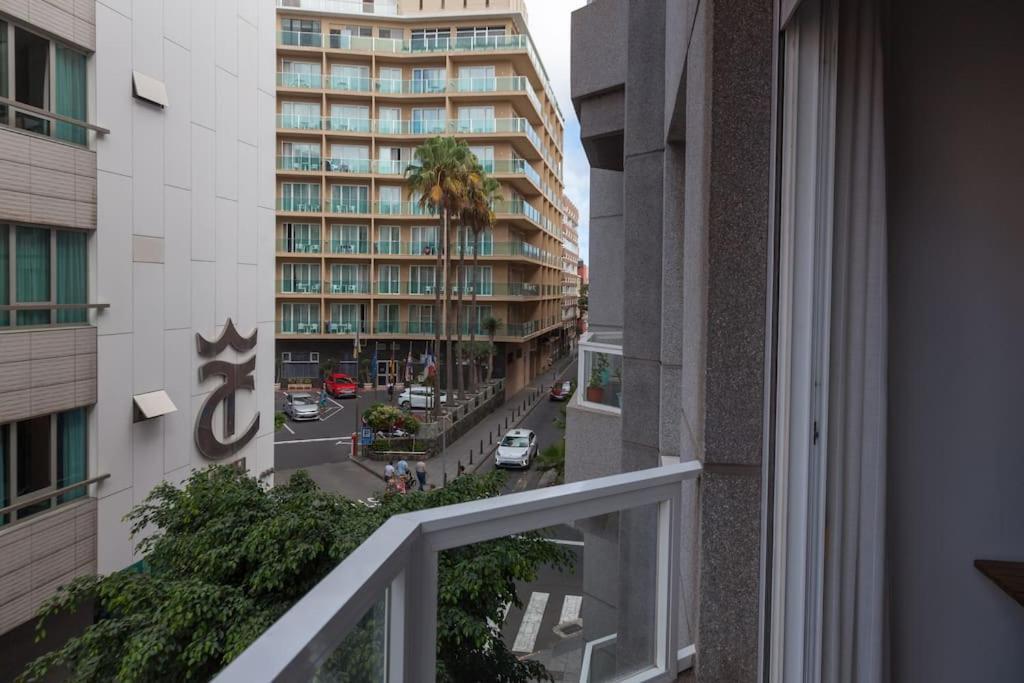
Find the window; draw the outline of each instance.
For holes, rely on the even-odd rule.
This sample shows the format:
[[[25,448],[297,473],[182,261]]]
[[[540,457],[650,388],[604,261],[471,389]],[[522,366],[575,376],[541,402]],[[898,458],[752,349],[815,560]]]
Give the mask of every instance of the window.
[[[368,106],[361,105],[331,104],[329,129],[337,131],[370,132],[370,110]]]
[[[318,130],[321,126],[320,105],[315,103],[283,101],[281,105],[280,128],[307,130]]]
[[[381,39],[402,40],[403,36],[403,32],[401,29],[385,28],[378,28],[378,37]]]
[[[579,365],[578,373],[578,387],[585,387],[580,402],[582,406],[617,413],[621,411],[622,373],[622,332],[591,332],[580,338],[579,347],[582,361]]]
[[[80,408],[58,414],[42,416],[7,425],[0,425],[0,507],[17,504],[21,501],[84,481],[87,477],[86,409]],[[21,509],[12,514],[0,516],[0,526],[51,508],[54,503],[59,504],[87,495],[84,489],[78,489]]]
[[[377,230],[378,234],[377,253],[382,254],[399,254],[401,250],[400,237],[401,232],[399,226],[378,226]]]
[[[368,253],[368,226],[344,224],[342,225],[331,225],[331,253]]]
[[[378,294],[388,294],[395,295],[401,293],[400,284],[400,266],[390,264],[378,266]]]
[[[434,289],[436,282],[435,266],[411,266],[410,271],[409,294],[426,295],[434,294]]]
[[[378,91],[387,94],[396,94],[402,92],[403,73],[401,68],[391,67],[385,67],[381,66],[378,71]]]
[[[330,310],[331,314],[329,328],[329,333],[342,334],[353,334],[358,330],[362,332],[366,331],[363,327],[364,314],[363,313],[364,305],[360,304],[332,304]]]
[[[316,293],[321,291],[320,268],[319,264],[284,263],[281,267],[282,278],[280,291],[284,293]]]
[[[409,306],[409,328],[408,332],[411,334],[434,334],[434,309],[433,305],[427,305],[415,304]]]
[[[302,143],[282,142],[278,168],[284,170],[307,171],[315,171],[321,169],[320,156],[320,145],[316,143]]]
[[[495,168],[494,163],[494,146],[470,146],[470,150],[487,173],[493,173]],[[493,119],[493,107],[490,111],[491,118]],[[461,116],[461,107],[460,109],[460,118]]]
[[[459,132],[466,133],[493,133],[496,129],[493,106],[473,106],[471,107],[460,107],[458,114],[458,126]]]
[[[393,185],[379,186],[379,198],[378,213],[389,215],[397,215],[402,213],[402,187]]]
[[[459,68],[458,86],[458,90],[462,92],[489,92],[497,89],[495,66],[464,66]]]
[[[443,68],[414,68],[410,85],[410,92],[418,94],[440,93],[445,91],[446,70]]]
[[[364,214],[369,212],[369,187],[362,185],[332,185],[331,189],[332,193],[331,212],[338,213]]]
[[[284,240],[281,251],[296,253],[320,253],[319,225],[284,223]]]
[[[451,34],[449,29],[445,28],[422,28],[411,30],[411,36],[410,47],[413,52],[420,51],[426,51],[443,50],[448,49]]]
[[[32,107],[56,113],[84,122],[87,116],[87,56],[56,41],[52,41],[19,26],[0,21],[0,95]],[[49,135],[79,145],[87,145],[87,129],[74,124],[56,121],[16,106],[0,105],[0,124],[10,125],[36,134]]]
[[[380,107],[378,111],[378,128],[377,132],[381,134],[398,134],[403,132],[401,118],[401,109],[396,107]]]
[[[281,307],[281,332],[296,334],[317,334],[320,330],[320,304],[299,304],[283,303]]]
[[[321,26],[318,20],[282,18],[281,26],[281,44],[286,45],[320,47],[322,42],[321,35]]]
[[[370,90],[370,72],[368,66],[356,65],[331,64],[330,89],[363,92]]]
[[[320,211],[320,185],[308,183],[282,183],[281,211]]]
[[[412,110],[411,132],[414,134],[430,134],[443,133],[445,128],[446,113],[444,108],[416,108]]]
[[[0,225],[0,305],[44,305],[40,308],[16,311],[13,316],[6,311],[0,311],[0,327],[12,325],[25,326],[61,324],[79,324],[87,322],[88,264],[88,234],[83,232],[24,226]],[[78,306],[64,309],[46,308],[47,305]]]
[[[364,264],[334,264],[331,268],[331,293],[369,293],[369,267]]]
[[[366,173],[370,172],[369,153],[369,147],[364,145],[352,145],[334,144],[331,148],[331,156],[326,165],[326,170],[333,172]]]
[[[378,304],[377,327],[377,332],[382,333],[390,333],[392,334],[400,332],[399,311],[401,307],[397,304]]]
[[[437,226],[416,226],[411,229],[411,239],[410,255],[436,255],[438,247],[437,234]]]
[[[474,276],[472,266],[467,266],[463,271],[462,283],[464,294],[472,294],[474,286],[478,295],[486,296],[493,295],[493,270],[491,266],[480,266]]]
[[[322,83],[320,64],[315,62],[308,62],[285,59],[281,61],[281,73],[279,77],[280,86],[295,88],[320,88]]]
[[[368,50],[372,49],[372,27],[366,26],[361,26],[349,25],[341,28],[332,28],[330,31],[330,47],[334,49],[347,49]]]

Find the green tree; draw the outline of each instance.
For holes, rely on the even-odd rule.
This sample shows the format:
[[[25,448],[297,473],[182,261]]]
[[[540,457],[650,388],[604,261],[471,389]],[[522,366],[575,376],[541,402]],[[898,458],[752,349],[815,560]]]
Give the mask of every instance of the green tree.
[[[481,323],[477,300],[478,287],[476,281],[479,275],[479,254],[481,246],[481,235],[494,226],[496,221],[493,202],[501,200],[500,185],[497,180],[487,175],[483,168],[478,163],[467,189],[467,207],[464,212],[466,217],[463,223],[467,223],[473,234],[473,280],[470,326],[470,346],[475,348],[477,326]],[[473,391],[477,390],[476,363],[473,363]],[[464,265],[465,248],[463,248],[460,255]],[[460,307],[462,297],[460,288]]]
[[[418,199],[419,206],[439,217],[439,243],[441,247],[436,256],[435,291],[435,344],[434,353],[437,363],[434,381],[434,397],[440,397],[440,345],[441,337],[440,322],[436,317],[441,314],[440,283],[436,279],[448,276],[449,250],[448,226],[450,218],[461,211],[465,196],[468,172],[472,155],[466,143],[450,137],[432,137],[415,149],[415,162],[405,169],[406,184]],[[446,371],[447,375],[446,390],[451,391],[451,370],[452,350],[451,329],[445,329],[447,345]],[[434,420],[440,420],[441,405],[439,400],[434,400]],[[451,290],[451,286],[445,288],[446,312]],[[447,322],[445,313],[441,319]]]
[[[104,616],[62,647],[35,660],[22,676],[25,681],[41,681],[52,668],[65,667],[72,682],[208,681],[393,515],[499,495],[503,482],[501,475],[460,477],[439,491],[384,496],[374,509],[321,490],[303,471],[293,475],[289,483],[270,488],[229,466],[216,466],[194,473],[182,489],[163,482],[128,517],[134,533],[154,531],[137,546],[149,569],[142,573],[124,569],[106,577],[78,577],[41,608],[41,631],[48,617],[92,601]],[[514,584],[536,580],[539,567],[549,565],[568,571],[572,556],[534,532],[447,551],[439,556],[437,680],[447,682],[552,680],[540,662],[521,661],[504,646],[499,630],[505,603],[522,606]],[[373,608],[324,667],[333,680],[366,681],[382,666],[379,638],[383,628],[383,612]]]
[[[395,428],[399,428],[411,434],[415,434],[419,431],[420,423],[414,416],[395,407],[385,404],[375,404],[364,412],[363,417],[374,431],[390,432]]]
[[[486,381],[490,382],[492,378],[494,365],[494,358],[497,348],[495,342],[495,338],[498,332],[503,325],[502,321],[494,317],[489,317],[482,322],[482,327],[487,333],[491,349],[491,353],[488,358],[487,374]]]

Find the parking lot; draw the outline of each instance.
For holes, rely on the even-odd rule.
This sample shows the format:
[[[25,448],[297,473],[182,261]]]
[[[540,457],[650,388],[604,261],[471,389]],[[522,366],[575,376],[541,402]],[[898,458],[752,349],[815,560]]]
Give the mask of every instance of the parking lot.
[[[276,433],[275,440],[278,468],[290,469],[348,460],[352,432],[358,431],[362,412],[375,403],[387,401],[387,391],[361,390],[356,398],[336,399],[332,397],[327,397],[327,406],[318,420],[302,421],[287,420],[283,428]],[[276,395],[276,410],[283,413],[286,391],[278,391]],[[309,393],[316,400],[319,396],[319,390],[297,391],[291,393]]]

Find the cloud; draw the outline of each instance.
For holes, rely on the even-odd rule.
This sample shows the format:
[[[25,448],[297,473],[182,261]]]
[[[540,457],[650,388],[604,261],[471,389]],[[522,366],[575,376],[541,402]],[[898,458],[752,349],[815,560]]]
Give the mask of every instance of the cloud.
[[[571,101],[570,76],[570,56],[571,12],[586,5],[586,0],[527,0],[530,33],[547,72],[556,98],[565,120],[563,177],[567,194],[580,210],[580,256],[589,262],[589,218],[590,192],[589,187],[590,167],[580,142],[580,129]]]

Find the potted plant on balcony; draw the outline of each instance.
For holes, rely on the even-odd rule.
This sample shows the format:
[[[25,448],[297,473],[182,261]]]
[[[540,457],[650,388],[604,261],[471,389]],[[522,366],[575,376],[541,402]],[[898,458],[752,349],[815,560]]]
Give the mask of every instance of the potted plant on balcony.
[[[602,353],[594,353],[588,385],[586,389],[586,399],[588,402],[599,403],[603,402],[604,394],[605,374],[608,367],[608,362],[606,354]]]

